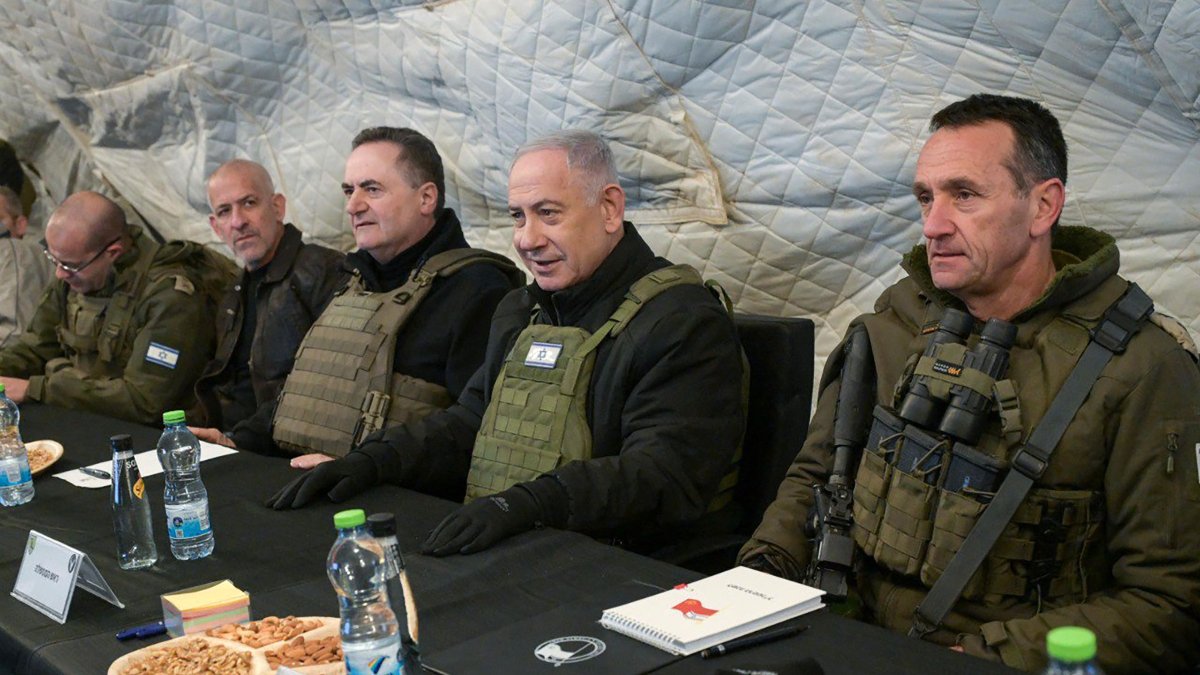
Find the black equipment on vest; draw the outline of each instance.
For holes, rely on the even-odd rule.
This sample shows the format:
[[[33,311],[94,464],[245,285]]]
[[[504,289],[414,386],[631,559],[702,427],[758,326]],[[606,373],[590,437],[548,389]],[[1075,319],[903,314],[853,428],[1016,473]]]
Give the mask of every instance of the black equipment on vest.
[[[914,377],[911,385],[897,412],[902,418],[928,429],[933,427],[942,410],[944,402],[931,394],[927,377],[919,375]],[[934,358],[941,345],[954,343],[963,344],[971,332],[974,322],[968,313],[952,308],[947,308],[922,357]]]
[[[1114,355],[1123,352],[1132,338],[1153,313],[1153,301],[1136,284],[1131,283],[1125,293],[1107,309],[1099,324],[1090,331],[1090,342],[1052,402],[1041,422],[1013,457],[1011,468],[989,506],[983,511],[960,548],[915,611],[909,636],[920,638],[937,629],[1014,515],[1030,489],[1047,468],[1052,453],[1103,370]]]
[[[872,404],[875,398],[875,374],[867,330],[860,325],[851,330],[844,348],[844,358],[834,426],[834,466],[827,483],[814,485],[814,505],[805,527],[813,542],[813,549],[808,569],[805,574],[805,583],[824,590],[832,601],[844,600],[848,591],[847,578],[851,567],[854,544],[851,534],[853,516],[852,469],[856,467],[870,427]]]
[[[951,395],[939,428],[943,433],[972,445],[978,442],[988,418],[986,414],[990,409],[992,401],[991,392],[983,393],[961,385],[951,387]],[[1012,323],[990,318],[982,329],[980,341],[964,358],[963,368],[979,370],[993,380],[1000,380],[1007,369],[1010,349],[1017,335],[1017,327]]]

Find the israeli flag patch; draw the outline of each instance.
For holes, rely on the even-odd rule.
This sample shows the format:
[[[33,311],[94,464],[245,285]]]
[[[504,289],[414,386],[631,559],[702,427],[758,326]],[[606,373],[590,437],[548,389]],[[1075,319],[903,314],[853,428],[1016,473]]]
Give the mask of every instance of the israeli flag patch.
[[[179,359],[180,351],[155,342],[151,342],[147,350],[145,357],[145,361],[172,369],[176,367]]]
[[[550,369],[553,369],[562,350],[562,345],[558,344],[537,342],[533,342],[523,363],[527,366]]]

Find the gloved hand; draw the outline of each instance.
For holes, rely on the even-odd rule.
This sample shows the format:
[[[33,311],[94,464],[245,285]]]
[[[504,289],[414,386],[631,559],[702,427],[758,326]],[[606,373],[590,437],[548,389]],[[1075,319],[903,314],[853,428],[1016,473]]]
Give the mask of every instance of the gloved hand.
[[[311,502],[322,494],[326,494],[332,502],[340,502],[360,493],[378,482],[378,470],[374,460],[367,455],[352,452],[345,457],[332,461],[321,463],[291,482],[266,501],[268,507],[278,510],[301,507]]]
[[[484,550],[504,539],[540,525],[540,507],[531,493],[519,485],[494,495],[477,499],[461,507],[443,520],[422,545],[422,553],[439,557],[455,553],[468,554]]]

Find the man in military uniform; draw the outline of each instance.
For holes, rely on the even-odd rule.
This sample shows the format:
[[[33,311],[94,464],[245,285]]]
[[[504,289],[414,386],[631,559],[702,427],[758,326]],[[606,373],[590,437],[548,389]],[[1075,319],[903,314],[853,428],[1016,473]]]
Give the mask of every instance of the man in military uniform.
[[[230,249],[243,269],[240,279],[225,296],[218,311],[216,356],[209,362],[195,389],[205,413],[206,428],[193,428],[199,438],[212,442],[259,452],[272,452],[273,446],[268,442],[276,399],[293,364],[294,357],[307,331],[346,279],[342,269],[343,253],[302,240],[301,232],[290,223],[285,225],[286,197],[276,191],[267,169],[250,160],[234,159],[220,166],[208,179],[211,227]]]
[[[44,255],[39,244],[23,238],[27,227],[27,220],[22,211],[19,195],[6,186],[0,185],[0,279],[5,280],[0,286],[0,349],[15,342],[28,325],[44,290],[52,279],[52,266]]]
[[[446,496],[462,497],[465,486],[468,503],[446,519],[424,544],[424,551],[436,555],[476,552],[510,536],[540,525],[577,530],[630,543],[666,543],[666,537],[721,506],[744,424],[741,353],[731,317],[692,269],[657,258],[624,216],[625,200],[607,143],[591,132],[566,131],[530,143],[518,151],[509,179],[509,211],[514,223],[513,242],[535,282],[506,296],[493,318],[486,359],[454,406],[415,424],[391,427],[375,434],[345,458],[321,466],[282,489],[269,503],[278,509],[299,507],[322,496],[339,502],[377,483],[388,482]]]
[[[192,386],[212,352],[213,334],[207,279],[193,263],[205,252],[196,244],[176,242],[160,245],[127,223],[120,207],[99,193],[81,192],[69,196],[52,214],[46,229],[46,255],[56,266],[57,283],[51,285],[19,342],[0,351],[0,372],[10,397],[94,411],[145,424],[157,423],[162,410],[187,407],[193,403]]]
[[[322,313],[299,348],[293,370],[285,382],[275,414],[271,442],[294,455],[293,466],[304,468],[349,452],[365,435],[385,425],[414,420],[451,405],[483,359],[488,321],[502,297],[519,281],[520,271],[505,257],[469,247],[455,212],[445,206],[444,172],[440,156],[431,140],[410,128],[377,127],[365,129],[356,136],[346,163],[342,190],[358,250],[345,257],[352,279]]]
[[[917,621],[915,628],[928,640],[1029,671],[1045,666],[1045,633],[1058,625],[1090,627],[1099,637],[1099,660],[1106,673],[1190,670],[1200,653],[1200,490],[1195,453],[1200,446],[1200,371],[1184,334],[1161,317],[1152,317],[1101,370],[1034,484],[939,627]],[[1118,300],[1139,292],[1118,275],[1118,251],[1113,237],[1090,228],[1058,226],[1067,174],[1066,144],[1054,115],[1031,100],[978,94],[938,111],[918,161],[913,191],[922,210],[925,240],[901,262],[908,276],[885,291],[871,313],[855,319],[848,336],[865,329],[876,383],[867,396],[887,410],[913,387],[914,372],[962,373],[951,366],[924,372],[919,357],[949,308],[970,312],[977,335],[983,320],[999,319],[1016,325],[1006,378],[1015,384],[1015,398],[995,389],[1003,417],[991,411],[976,449],[988,455],[976,466],[995,466],[1006,479],[1037,475],[1037,463],[1013,460],[1021,452],[1031,452],[1028,435],[1051,417],[1045,413],[1092,340],[1089,334]],[[931,482],[930,477],[950,473],[965,452],[943,453],[950,463],[906,467],[884,451],[893,440],[864,448],[854,479],[854,586],[869,620],[902,632],[914,625],[914,611],[946,568],[981,512],[1001,502],[994,488]],[[834,470],[835,412],[848,377],[839,351],[826,368],[810,433],[758,529],[740,553],[740,563],[800,578],[813,555],[803,526],[813,502],[813,488]]]

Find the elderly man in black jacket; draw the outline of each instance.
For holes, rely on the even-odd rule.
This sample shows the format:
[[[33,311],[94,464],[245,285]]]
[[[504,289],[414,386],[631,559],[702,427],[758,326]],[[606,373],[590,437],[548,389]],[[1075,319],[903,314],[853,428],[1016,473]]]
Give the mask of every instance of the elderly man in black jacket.
[[[541,525],[571,529],[632,544],[662,543],[674,533],[725,503],[730,471],[744,427],[742,400],[743,363],[734,325],[724,306],[703,286],[696,271],[655,256],[632,224],[624,221],[625,199],[607,143],[592,133],[566,130],[521,147],[511,169],[508,201],[514,227],[513,242],[535,282],[506,295],[492,320],[486,358],[454,406],[417,423],[382,429],[345,457],[292,481],[269,501],[276,508],[295,508],[323,496],[339,502],[377,483],[388,482],[448,496],[467,496],[468,503],[447,518],[425,543],[425,552],[438,555],[481,551],[504,538]]]
[[[341,267],[344,254],[320,245],[302,242],[301,232],[291,224],[285,224],[286,198],[276,191],[266,168],[250,160],[234,159],[220,166],[208,179],[208,194],[212,212],[209,218],[212,229],[232,251],[243,270],[240,279],[224,297],[217,316],[218,340],[215,355],[196,384],[196,394],[205,412],[206,428],[192,428],[202,440],[271,454],[270,425],[276,399],[291,369],[296,351],[309,328],[347,277]]]

